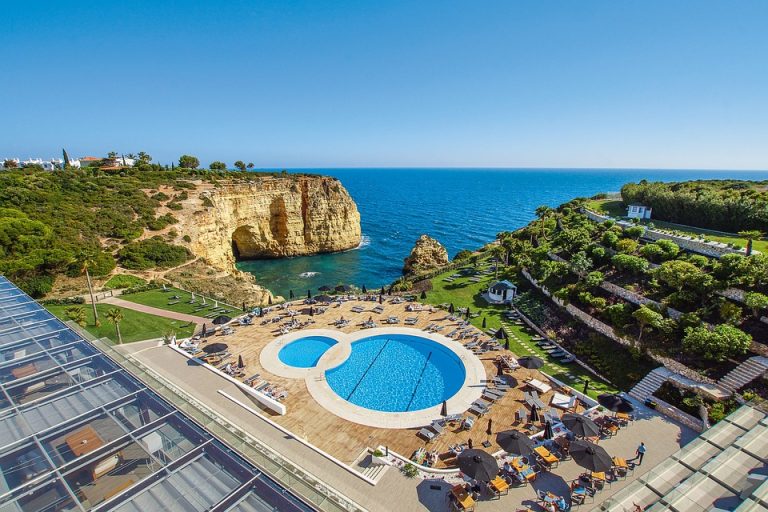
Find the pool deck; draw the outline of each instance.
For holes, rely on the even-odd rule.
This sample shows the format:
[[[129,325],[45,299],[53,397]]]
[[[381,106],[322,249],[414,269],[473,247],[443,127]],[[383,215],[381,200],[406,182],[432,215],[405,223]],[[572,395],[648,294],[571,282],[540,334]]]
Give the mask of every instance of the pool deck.
[[[466,372],[465,380],[460,390],[446,401],[448,414],[459,414],[467,410],[475,400],[481,397],[486,381],[486,372],[482,361],[459,342],[437,333],[429,333],[419,329],[400,327],[382,327],[347,333],[325,329],[309,329],[282,335],[265,347],[260,353],[260,363],[263,368],[274,374],[289,378],[303,379],[309,392],[318,404],[337,416],[345,420],[370,427],[396,429],[419,428],[429,424],[441,415],[442,403],[423,410],[408,412],[382,412],[364,408],[351,403],[338,396],[331,388],[324,377],[326,371],[343,363],[350,356],[352,343],[360,339],[372,336],[400,335],[410,335],[430,340],[450,350],[462,361]],[[282,348],[294,341],[307,336],[323,336],[337,340],[336,344],[329,348],[313,368],[298,368],[285,365],[277,356]]]
[[[227,336],[214,335],[208,338],[208,343],[219,342],[226,343],[235,363],[239,354],[244,359],[246,377],[259,373],[269,383],[287,391],[289,396],[283,401],[287,409],[287,414],[281,415],[263,411],[270,419],[343,462],[353,463],[367,447],[386,446],[400,454],[410,457],[417,449],[424,447],[439,454],[436,467],[451,467],[456,462],[449,449],[450,445],[467,443],[471,439],[477,447],[486,441],[491,445],[487,448],[491,453],[501,449],[495,442],[496,433],[512,428],[525,429],[526,425],[516,424],[514,419],[517,409],[528,409],[523,399],[525,380],[533,378],[546,381],[547,377],[537,370],[518,369],[503,376],[511,388],[505,396],[494,404],[489,413],[480,418],[470,413],[463,414],[476,420],[472,429],[462,431],[457,423],[447,427],[442,435],[429,443],[417,435],[419,428],[385,428],[361,424],[333,414],[314,398],[304,379],[279,375],[261,364],[261,351],[280,336],[280,322],[261,325],[262,321],[284,312],[277,309],[263,318],[255,318],[252,326],[234,326],[235,333]],[[399,317],[402,326],[405,317],[417,317],[417,324],[411,327],[423,334],[430,323],[444,326],[443,333],[458,327],[457,321],[451,321],[446,311],[426,306],[422,312],[406,311],[407,303],[394,304],[389,300],[384,300],[382,314],[373,313],[372,308],[381,305],[376,302],[353,300],[329,308],[325,313],[309,317],[309,307],[300,302],[292,302],[289,307],[299,312],[295,318],[301,321],[314,320],[307,328],[291,332],[298,337],[307,335],[307,330],[320,328],[339,333],[370,335],[371,329],[361,329],[362,324],[371,317],[380,324],[390,316]],[[509,355],[510,351],[502,350],[483,353],[479,358],[487,376],[496,376],[495,358],[499,355]],[[332,326],[340,317],[350,320],[348,325],[340,329]],[[540,395],[542,401],[548,405],[556,389]],[[439,412],[418,426],[423,427],[440,417]],[[351,310],[356,306],[364,307],[364,312],[356,313]],[[487,434],[489,421],[492,422],[491,434]]]
[[[304,432],[294,430],[296,437],[288,435],[220,395],[217,391],[221,390],[247,403],[249,398],[232,383],[185,358],[170,348],[151,341],[126,344],[115,348],[140,361],[198,398],[218,414],[255,436],[324,482],[355,501],[368,510],[378,512],[394,510],[405,512],[426,511],[445,512],[449,510],[447,496],[450,484],[438,479],[408,479],[394,468],[387,469],[375,486],[368,484],[295,439],[304,436]],[[602,502],[666,460],[676,451],[696,436],[694,432],[649,409],[638,404],[637,421],[614,437],[601,441],[601,445],[612,455],[631,459],[639,442],[644,440],[648,448],[643,464],[625,479],[614,482],[577,510],[595,510]],[[560,494],[567,492],[567,483],[584,471],[571,460],[563,463],[552,472],[541,475],[533,485],[511,489],[508,495],[496,500],[485,499],[478,503],[477,511],[508,512],[531,506],[533,510],[541,510],[533,504],[536,489],[548,490]],[[355,429],[339,431],[328,430],[322,433],[325,417],[319,417],[314,419],[317,424],[313,438],[341,438],[351,442],[356,438]],[[409,439],[415,438],[413,430],[406,430]]]

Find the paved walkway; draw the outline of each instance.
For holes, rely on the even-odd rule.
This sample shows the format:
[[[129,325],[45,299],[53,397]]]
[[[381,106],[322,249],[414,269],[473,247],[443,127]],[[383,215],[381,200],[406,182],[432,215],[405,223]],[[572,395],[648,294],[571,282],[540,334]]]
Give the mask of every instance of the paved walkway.
[[[190,361],[166,346],[157,347],[156,342],[140,342],[115,347],[132,356],[195,396],[213,410],[256,437],[329,485],[371,511],[448,511],[446,492],[450,486],[441,480],[406,479],[396,468],[389,468],[375,487],[370,485],[266,422],[218,394],[219,389],[253,407],[258,407],[239,388],[205,368]],[[646,408],[639,406],[638,421],[615,437],[601,441],[601,445],[612,455],[632,459],[638,442],[644,441],[648,448],[644,462],[629,478],[614,483],[598,494],[594,502],[588,502],[582,510],[592,510],[603,501],[661,462],[695,437],[695,433]],[[517,510],[522,503],[531,504],[537,489],[550,490],[557,493],[566,493],[568,483],[584,471],[572,461],[566,461],[551,473],[544,473],[533,486],[512,489],[508,495],[499,500],[480,502],[477,509],[481,511],[502,511]]]
[[[186,322],[192,322],[201,325],[205,323],[210,323],[209,319],[189,314],[171,311],[141,304],[114,297],[108,297],[98,302],[101,303],[106,303],[125,308],[153,315]]]

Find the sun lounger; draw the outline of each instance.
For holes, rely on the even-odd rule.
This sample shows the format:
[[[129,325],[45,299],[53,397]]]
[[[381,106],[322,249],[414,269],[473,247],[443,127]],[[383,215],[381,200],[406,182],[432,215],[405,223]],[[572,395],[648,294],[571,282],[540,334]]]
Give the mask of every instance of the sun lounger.
[[[533,389],[543,394],[548,392],[552,389],[550,385],[543,382],[537,379],[530,379],[526,384]]]
[[[491,388],[486,388],[484,392],[485,393],[498,399],[502,398],[506,394],[506,390],[503,390]]]
[[[552,406],[565,410],[569,410],[575,406],[576,397],[562,394],[556,392],[552,397],[551,402],[550,402]]]
[[[488,412],[488,408],[485,407],[478,404],[472,404],[472,406],[467,410],[479,416],[482,416]]]

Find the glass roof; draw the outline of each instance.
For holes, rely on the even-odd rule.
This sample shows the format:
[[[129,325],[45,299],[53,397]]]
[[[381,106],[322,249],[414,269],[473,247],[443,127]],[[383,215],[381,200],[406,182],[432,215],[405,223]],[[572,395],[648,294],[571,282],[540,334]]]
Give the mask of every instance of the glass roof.
[[[214,510],[313,510],[143,384],[132,375],[45,310],[6,279],[0,275],[0,512],[108,510],[145,512],[149,510],[195,511]]]

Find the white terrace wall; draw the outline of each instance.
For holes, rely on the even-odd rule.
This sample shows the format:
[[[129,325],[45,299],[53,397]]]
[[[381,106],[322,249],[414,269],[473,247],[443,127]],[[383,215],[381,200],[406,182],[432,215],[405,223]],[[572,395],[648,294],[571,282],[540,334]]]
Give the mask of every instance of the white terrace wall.
[[[745,254],[745,249],[737,250],[719,242],[707,242],[691,237],[683,236],[655,229],[646,228],[643,235],[644,238],[654,241],[664,239],[674,241],[681,249],[711,257],[718,258],[725,254],[735,253],[740,254]],[[591,220],[598,223],[602,223],[611,220],[624,227],[634,226],[634,224],[624,221],[618,221],[607,216],[599,214],[582,207],[581,212]]]

